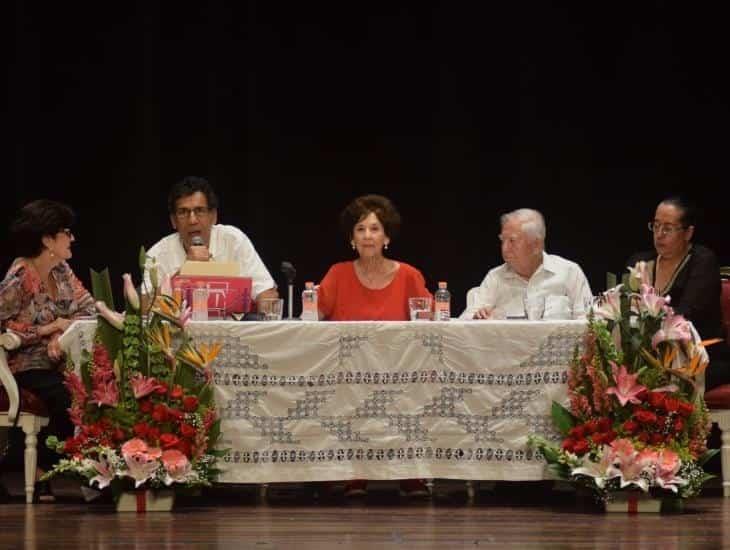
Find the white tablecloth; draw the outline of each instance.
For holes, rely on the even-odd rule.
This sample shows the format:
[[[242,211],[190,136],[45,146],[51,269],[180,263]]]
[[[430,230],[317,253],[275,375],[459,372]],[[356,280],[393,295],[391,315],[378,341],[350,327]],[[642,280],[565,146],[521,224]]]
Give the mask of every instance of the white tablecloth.
[[[535,480],[547,477],[544,460],[525,446],[528,434],[541,434],[557,438],[550,416],[551,401],[566,402],[568,364],[587,327],[583,321],[455,321],[445,322],[191,322],[188,328],[197,341],[223,341],[224,347],[215,364],[215,395],[222,420],[222,447],[231,449],[223,461],[221,481],[234,483],[352,479],[448,478],[506,480]],[[62,344],[76,361],[92,340],[94,322],[76,322],[62,338]]]

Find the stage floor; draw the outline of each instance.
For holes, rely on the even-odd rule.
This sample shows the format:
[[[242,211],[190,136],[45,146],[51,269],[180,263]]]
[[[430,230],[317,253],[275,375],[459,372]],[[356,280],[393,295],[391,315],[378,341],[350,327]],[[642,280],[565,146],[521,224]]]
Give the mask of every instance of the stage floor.
[[[705,495],[689,502],[683,515],[642,515],[604,514],[588,501],[568,492],[554,491],[543,485],[499,484],[491,490],[478,489],[471,503],[457,485],[439,493],[433,500],[411,501],[398,496],[397,485],[374,487],[364,499],[347,500],[338,495],[316,498],[307,489],[274,491],[265,499],[253,488],[219,488],[199,499],[179,498],[173,513],[116,513],[110,501],[84,503],[73,497],[60,498],[56,503],[27,506],[18,498],[6,496],[0,503],[0,548],[258,548],[295,548],[299,550],[331,548],[472,548],[485,546],[531,548],[718,548],[730,546],[730,499],[722,499],[719,489],[708,490]]]

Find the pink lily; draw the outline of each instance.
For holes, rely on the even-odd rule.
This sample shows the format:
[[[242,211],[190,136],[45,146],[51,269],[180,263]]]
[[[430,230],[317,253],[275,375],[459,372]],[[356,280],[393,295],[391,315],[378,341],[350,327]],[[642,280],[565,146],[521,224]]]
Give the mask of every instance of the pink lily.
[[[143,484],[152,476],[159,466],[159,459],[162,453],[159,448],[151,448],[142,440],[137,437],[126,442],[122,447],[122,455],[128,467],[128,475],[135,480],[135,489]]]
[[[613,377],[616,382],[616,386],[609,387],[606,391],[607,394],[614,394],[623,407],[628,403],[639,404],[640,400],[636,396],[641,392],[646,389],[646,386],[637,383],[638,374],[629,374],[624,364],[619,367],[612,361],[611,365]]]
[[[127,273],[123,274],[124,286],[124,292],[127,303],[131,306],[134,311],[138,311],[140,307],[140,299],[136,289],[135,288],[130,274]]]
[[[656,484],[663,488],[671,490],[676,493],[678,490],[677,485],[687,485],[688,480],[676,476],[681,466],[681,461],[677,453],[668,449],[664,449],[659,455],[656,461]]]
[[[147,396],[156,390],[164,387],[153,377],[145,377],[140,373],[138,373],[129,380],[132,387],[134,396],[137,399]]]
[[[598,488],[603,488],[607,480],[620,476],[620,470],[612,465],[612,454],[608,446],[603,446],[599,461],[595,462],[587,458],[580,467],[572,469],[571,474],[575,476],[579,474],[593,478],[595,483]]]
[[[108,486],[111,482],[115,475],[113,471],[110,463],[108,460],[105,452],[99,452],[99,461],[96,461],[89,459],[89,461],[96,471],[97,475],[90,479],[89,484],[92,485],[96,482],[100,490]]]
[[[648,472],[653,474],[653,467],[656,461],[658,454],[657,452],[649,449],[644,449],[629,460],[621,465],[621,478],[620,483],[621,489],[632,484],[640,488],[646,493],[649,488],[649,480],[641,474]]]
[[[611,462],[619,467],[623,464],[628,464],[634,461],[635,458],[638,453],[629,439],[621,438],[613,441],[610,445],[610,449]]]
[[[162,451],[161,460],[167,472],[165,483],[167,485],[177,482],[183,481],[191,471],[191,464],[185,455],[180,451],[176,449],[171,449]]]
[[[661,326],[652,339],[652,346],[655,350],[659,343],[666,341],[679,341],[685,343],[691,341],[692,335],[689,324],[683,316],[677,314],[665,317],[662,322]]]
[[[123,330],[124,318],[123,314],[113,311],[102,301],[98,301],[94,303],[99,314],[115,328],[119,330]]]
[[[661,295],[657,294],[655,289],[648,285],[642,285],[641,289],[642,289],[639,302],[639,309],[641,313],[646,313],[652,317],[658,317],[664,310],[664,306],[670,302],[670,296],[662,297]]]
[[[629,286],[631,290],[635,292],[644,286],[649,286],[652,284],[650,271],[649,273],[647,262],[643,261],[640,261],[636,263],[634,267],[628,267],[630,273],[629,276]]]
[[[594,313],[596,317],[607,320],[617,321],[621,319],[620,289],[622,285],[618,285],[618,286],[605,292],[599,306],[594,308]]]
[[[118,391],[115,380],[111,379],[104,383],[97,385],[92,392],[92,399],[96,402],[98,406],[106,405],[111,406],[116,406],[118,403]]]

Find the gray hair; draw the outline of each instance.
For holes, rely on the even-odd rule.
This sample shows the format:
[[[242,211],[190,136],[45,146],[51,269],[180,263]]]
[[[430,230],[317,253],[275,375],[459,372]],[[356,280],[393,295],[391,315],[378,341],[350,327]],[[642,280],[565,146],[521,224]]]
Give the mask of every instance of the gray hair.
[[[544,243],[546,236],[546,228],[543,215],[537,210],[526,208],[522,208],[506,213],[501,216],[500,221],[502,227],[510,220],[515,219],[520,222],[520,227],[523,233]]]

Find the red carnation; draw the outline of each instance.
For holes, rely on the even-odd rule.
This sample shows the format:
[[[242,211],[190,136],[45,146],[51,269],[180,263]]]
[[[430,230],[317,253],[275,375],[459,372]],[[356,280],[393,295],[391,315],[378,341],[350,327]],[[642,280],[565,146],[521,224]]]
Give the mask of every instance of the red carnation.
[[[612,425],[611,421],[609,418],[603,417],[598,420],[598,427],[599,431],[604,432],[606,432],[610,430]]]
[[[180,432],[183,437],[191,438],[195,436],[196,432],[195,428],[189,424],[185,423],[181,423],[180,426]]]
[[[139,401],[138,405],[141,412],[145,413],[149,413],[153,410],[153,406],[152,402],[147,399],[143,400]]]
[[[570,429],[569,434],[572,438],[577,439],[581,439],[585,437],[585,429],[581,424]]]
[[[183,396],[183,390],[181,386],[176,384],[177,385],[174,385],[170,392],[170,398],[176,400],[180,400]]]
[[[585,431],[587,434],[591,434],[597,431],[598,431],[598,421],[594,419],[591,420],[585,423],[584,428],[585,426]]]
[[[94,438],[98,438],[104,433],[104,429],[97,422],[86,427],[86,432],[88,436]]]
[[[184,417],[184,413],[178,409],[174,408],[168,408],[167,411],[169,418],[175,421],[181,421]]]
[[[638,441],[640,441],[644,443],[648,443],[650,439],[650,435],[646,432],[642,432],[636,437]]]
[[[644,388],[637,393],[635,397],[639,400],[644,402],[647,398],[648,392],[646,388]]]
[[[666,397],[664,401],[664,409],[669,413],[678,411],[681,401],[678,399],[671,397]]]
[[[155,405],[151,414],[152,418],[158,422],[165,422],[168,417],[168,413],[167,408],[163,403]]]
[[[64,451],[69,454],[74,455],[79,454],[85,440],[84,438],[83,440],[79,437],[68,437],[64,443]]]
[[[582,455],[589,451],[590,447],[588,441],[585,439],[581,439],[574,444],[573,452],[577,455]]]
[[[639,428],[639,424],[636,422],[632,420],[628,420],[623,423],[622,427],[625,432],[629,434],[634,434]]]
[[[160,436],[160,432],[159,428],[155,427],[149,427],[148,431],[147,432],[147,437],[148,441],[156,441]]]
[[[176,435],[169,433],[162,433],[159,438],[159,442],[163,449],[169,449],[175,447],[179,444],[180,440]]]
[[[690,416],[694,410],[693,404],[685,401],[680,401],[679,406],[678,412],[681,416],[686,417]]]
[[[647,400],[651,406],[658,409],[663,407],[666,395],[662,392],[648,392]]]
[[[664,437],[662,434],[658,433],[655,433],[651,434],[650,439],[651,444],[656,445],[658,445],[664,442]]]
[[[677,417],[674,421],[674,423],[673,427],[675,432],[680,432],[684,429],[685,425],[684,421],[681,417]]]
[[[166,394],[168,391],[168,386],[164,382],[160,382],[159,381],[158,386],[155,390],[155,393],[162,395]]]
[[[137,436],[141,438],[145,438],[148,433],[150,428],[147,423],[142,422],[134,425],[133,427],[133,431]]]
[[[199,402],[198,398],[194,396],[187,396],[183,398],[183,409],[187,412],[193,412],[197,409]]]
[[[657,419],[657,415],[653,412],[646,410],[641,410],[635,411],[634,417],[637,421],[643,424],[652,424],[656,423]]]
[[[610,443],[615,440],[618,434],[613,430],[610,430],[604,434],[604,443]]]
[[[113,433],[113,437],[115,441],[119,442],[124,440],[126,439],[126,435],[125,431],[120,428],[116,428]]]

